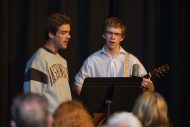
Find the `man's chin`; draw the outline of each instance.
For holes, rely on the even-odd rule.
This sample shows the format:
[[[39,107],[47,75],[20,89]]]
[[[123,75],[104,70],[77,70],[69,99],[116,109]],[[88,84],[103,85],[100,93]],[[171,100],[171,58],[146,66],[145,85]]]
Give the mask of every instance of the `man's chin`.
[[[67,48],[68,47],[63,47],[60,49],[64,49],[63,50]]]
[[[110,50],[115,48],[115,46],[113,45],[109,45],[109,47],[108,47]]]
[[[62,49],[66,49],[67,47],[67,45],[65,45],[60,48]]]

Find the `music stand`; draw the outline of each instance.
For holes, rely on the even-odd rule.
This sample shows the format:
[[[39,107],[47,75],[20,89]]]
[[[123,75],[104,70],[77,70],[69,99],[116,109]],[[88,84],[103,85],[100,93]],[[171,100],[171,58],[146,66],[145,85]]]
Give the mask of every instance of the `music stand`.
[[[86,106],[90,113],[106,113],[106,111],[109,117],[109,113],[112,113],[118,111],[132,111],[132,108],[137,97],[142,91],[140,88],[142,80],[142,78],[140,77],[114,77],[109,78],[100,77],[96,78],[87,78],[84,80],[83,87],[80,94],[81,99],[84,105]]]

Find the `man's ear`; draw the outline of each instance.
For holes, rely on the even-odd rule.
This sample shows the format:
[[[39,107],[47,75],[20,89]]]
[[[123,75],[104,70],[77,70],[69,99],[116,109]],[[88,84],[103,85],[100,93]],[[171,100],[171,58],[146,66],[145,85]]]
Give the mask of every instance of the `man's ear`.
[[[122,37],[122,42],[124,40],[125,36],[124,34]]]
[[[55,35],[52,33],[47,34],[49,35],[49,38],[53,39]]]
[[[16,127],[16,124],[14,120],[11,120],[10,122],[10,126],[12,127]]]
[[[102,34],[102,38],[105,39],[105,34]]]

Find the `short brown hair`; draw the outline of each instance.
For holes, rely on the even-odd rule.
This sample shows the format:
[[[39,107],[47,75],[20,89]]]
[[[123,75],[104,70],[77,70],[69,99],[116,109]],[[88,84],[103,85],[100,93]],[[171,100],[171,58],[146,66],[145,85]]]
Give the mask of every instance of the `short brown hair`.
[[[59,27],[64,24],[71,24],[70,18],[69,16],[58,13],[54,13],[50,15],[45,19],[43,26],[44,24],[44,32],[46,40],[50,39],[49,38],[49,33],[51,33],[55,35],[58,29],[58,27]]]

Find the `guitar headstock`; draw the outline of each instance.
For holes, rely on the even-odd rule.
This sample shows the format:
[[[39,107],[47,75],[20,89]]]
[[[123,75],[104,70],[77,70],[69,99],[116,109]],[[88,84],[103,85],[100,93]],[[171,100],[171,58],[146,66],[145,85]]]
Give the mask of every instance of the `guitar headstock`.
[[[149,78],[153,76],[160,77],[165,75],[169,70],[169,65],[167,64],[164,65],[159,67],[148,73],[148,74],[142,77],[147,78]]]

